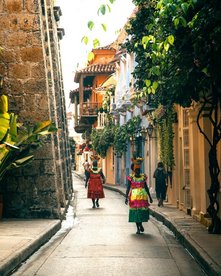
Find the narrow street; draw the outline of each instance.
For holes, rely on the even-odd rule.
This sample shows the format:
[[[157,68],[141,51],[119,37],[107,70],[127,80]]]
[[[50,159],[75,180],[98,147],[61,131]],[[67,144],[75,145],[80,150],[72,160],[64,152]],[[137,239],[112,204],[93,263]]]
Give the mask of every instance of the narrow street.
[[[191,276],[204,275],[199,266],[183,247],[178,243],[171,232],[159,222],[152,217],[148,223],[144,223],[145,233],[140,235],[135,235],[136,229],[135,224],[128,223],[128,207],[124,203],[124,197],[118,193],[109,190],[105,190],[105,199],[100,200],[100,208],[92,209],[91,200],[87,199],[83,181],[74,176],[74,182],[75,198],[72,205],[69,209],[67,216],[67,220],[63,222],[63,227],[47,244],[42,247],[17,270],[11,275],[23,275],[30,276],[35,275],[42,276],[75,275],[86,276],[94,275],[98,276],[103,275],[112,276],[152,275],[166,275],[170,276],[185,275]]]

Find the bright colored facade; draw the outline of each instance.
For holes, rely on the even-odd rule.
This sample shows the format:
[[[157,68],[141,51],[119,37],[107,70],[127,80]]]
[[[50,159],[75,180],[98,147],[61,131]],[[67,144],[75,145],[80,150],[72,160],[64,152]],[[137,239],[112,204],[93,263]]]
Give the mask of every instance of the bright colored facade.
[[[136,92],[133,88],[133,77],[132,73],[136,65],[133,53],[129,54],[125,50],[121,50],[116,47],[116,53],[112,61],[115,65],[115,69],[113,73],[108,76],[115,79],[115,90],[114,94],[111,98],[109,112],[112,116],[116,124],[124,125],[131,119],[139,116],[141,121],[137,128],[135,135],[131,135],[128,143],[126,152],[120,157],[115,154],[113,147],[108,148],[106,157],[102,162],[103,168],[106,175],[108,184],[125,186],[126,182],[126,177],[130,172],[131,160],[133,152],[137,150],[144,159],[141,169],[148,175],[148,184],[152,194],[155,194],[155,182],[153,175],[157,162],[161,161],[160,156],[161,149],[160,148],[159,126],[150,122],[150,116],[155,111],[150,106],[147,98],[136,100]],[[172,181],[168,180],[167,199],[167,203],[177,206],[177,208],[184,211],[207,226],[211,223],[207,210],[210,202],[207,192],[211,184],[209,169],[209,160],[208,155],[210,147],[208,142],[200,132],[197,124],[198,106],[195,104],[190,108],[183,108],[179,106],[175,106],[176,119],[173,124],[173,149],[175,165],[172,171]],[[205,111],[200,119],[200,125],[207,136],[211,139],[213,135],[213,129],[209,121],[208,116]],[[219,142],[217,149],[217,153],[219,168],[221,165],[221,146]],[[105,78],[100,78],[96,85],[101,86]],[[103,97],[99,94],[99,103],[101,104]],[[220,192],[216,200],[220,203]],[[93,126],[98,126],[96,121]],[[95,102],[98,98],[94,98]],[[115,45],[120,42],[119,40]],[[151,133],[147,133],[151,130]],[[219,211],[219,217],[221,216]]]

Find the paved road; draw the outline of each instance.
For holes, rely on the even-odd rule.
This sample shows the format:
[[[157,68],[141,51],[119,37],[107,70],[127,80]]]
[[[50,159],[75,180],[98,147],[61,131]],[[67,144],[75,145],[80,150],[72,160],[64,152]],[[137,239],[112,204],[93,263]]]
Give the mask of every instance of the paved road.
[[[15,272],[11,275],[40,276],[61,276],[59,275],[72,276],[102,276],[132,276],[147,275],[156,276],[173,276],[183,275],[192,276],[205,275],[197,264],[183,247],[177,242],[172,233],[164,226],[153,218],[148,223],[144,223],[145,230],[144,234],[138,235],[135,234],[136,230],[135,224],[128,223],[128,207],[124,203],[124,198],[118,193],[109,190],[105,190],[106,199],[100,200],[100,208],[96,209],[92,209],[91,200],[86,198],[86,190],[81,179],[74,178],[75,197],[73,201],[73,207],[69,208],[67,220],[63,222],[63,228],[52,239],[28,260]]]

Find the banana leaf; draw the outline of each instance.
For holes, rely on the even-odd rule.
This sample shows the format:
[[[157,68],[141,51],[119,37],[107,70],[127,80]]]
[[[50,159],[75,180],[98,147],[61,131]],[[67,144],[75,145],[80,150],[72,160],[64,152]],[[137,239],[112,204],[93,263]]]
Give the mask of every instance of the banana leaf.
[[[13,166],[17,168],[21,166],[27,165],[34,157],[34,155],[32,155],[19,159],[12,163],[12,167]]]

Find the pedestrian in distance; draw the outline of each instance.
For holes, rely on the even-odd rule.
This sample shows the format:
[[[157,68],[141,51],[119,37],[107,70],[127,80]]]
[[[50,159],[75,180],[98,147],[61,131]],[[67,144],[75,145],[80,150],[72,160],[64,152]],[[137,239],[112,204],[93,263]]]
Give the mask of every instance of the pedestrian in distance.
[[[155,179],[155,186],[156,196],[158,201],[158,205],[159,207],[162,206],[162,207],[164,206],[163,203],[166,198],[167,187],[167,183],[166,178],[167,180],[167,175],[165,171],[163,162],[159,162],[153,176]]]
[[[84,163],[83,164],[85,177],[84,180],[86,180],[87,174],[88,170],[89,172],[90,165],[87,159],[86,159]]]
[[[151,196],[146,182],[147,178],[146,174],[141,173],[140,167],[138,165],[134,170],[134,163],[133,165],[132,163],[131,168],[133,172],[128,176],[127,177],[127,186],[125,204],[127,205],[129,199],[129,222],[135,222],[136,224],[137,230],[136,234],[141,234],[139,233],[144,232],[144,228],[142,224],[142,222],[147,222],[149,219],[149,205],[148,196],[151,204],[153,201]]]
[[[99,199],[105,197],[103,189],[103,185],[105,182],[105,177],[103,173],[101,168],[98,168],[98,165],[97,160],[94,160],[92,164],[92,167],[87,171],[86,176],[85,188],[87,188],[88,186],[87,197],[88,198],[92,199],[92,204],[93,202],[92,208],[98,208],[99,206]]]

